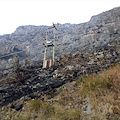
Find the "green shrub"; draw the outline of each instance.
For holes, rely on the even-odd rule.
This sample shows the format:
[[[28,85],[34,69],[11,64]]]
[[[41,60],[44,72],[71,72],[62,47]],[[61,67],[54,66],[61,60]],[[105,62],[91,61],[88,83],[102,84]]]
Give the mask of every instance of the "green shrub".
[[[29,113],[22,115],[17,119],[20,120],[30,120],[30,116],[31,117]]]
[[[76,81],[75,86],[79,86],[83,81],[83,77],[80,78]]]
[[[46,103],[43,102],[39,100],[33,100],[29,103],[30,107],[31,112],[32,111],[36,111],[37,113],[41,113],[41,115],[42,115],[46,118],[53,116],[55,113],[55,107],[53,105]]]
[[[80,111],[74,109],[70,109],[61,114],[60,112],[59,119],[62,120],[80,120],[80,115],[81,117]]]
[[[65,105],[65,102],[64,97],[61,97],[58,99],[58,103],[61,105]]]
[[[30,110],[32,110],[33,112],[33,110],[38,112],[38,111],[42,110],[43,106],[43,102],[39,100],[32,100],[31,102],[30,100],[29,107],[30,105]]]
[[[46,117],[50,117],[54,115],[55,113],[55,107],[51,105],[46,103],[45,105],[44,103],[43,111],[43,115]]]

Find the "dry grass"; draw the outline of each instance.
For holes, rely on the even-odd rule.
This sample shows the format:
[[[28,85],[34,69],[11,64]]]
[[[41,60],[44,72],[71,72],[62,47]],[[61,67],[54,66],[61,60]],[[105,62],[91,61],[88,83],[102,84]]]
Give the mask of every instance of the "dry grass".
[[[83,94],[85,96],[89,95],[89,93],[90,95],[92,91],[95,92],[101,91],[101,88],[106,89],[110,89],[119,90],[120,86],[119,84],[120,82],[120,66],[118,64],[115,66],[110,68],[109,70],[101,72],[102,73],[96,74],[92,74],[85,77],[81,77],[77,82],[76,80],[75,86],[80,86],[80,90],[81,94]]]

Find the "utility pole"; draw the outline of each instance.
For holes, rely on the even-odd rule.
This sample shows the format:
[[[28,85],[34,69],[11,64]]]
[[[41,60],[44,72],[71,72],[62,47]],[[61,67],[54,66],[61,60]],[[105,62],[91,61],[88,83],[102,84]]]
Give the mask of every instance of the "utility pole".
[[[48,32],[47,30],[45,41],[45,45],[44,43],[45,48],[44,55],[43,64],[43,68],[45,68],[46,64],[46,60],[47,48],[47,44],[48,36]]]
[[[44,45],[45,47],[44,55],[43,64],[43,68],[50,67],[52,67],[50,66],[55,64],[55,30],[57,30],[57,29],[54,23],[53,22],[53,26],[48,28],[47,29],[46,40]],[[46,60],[47,48],[49,47],[53,47],[52,57],[52,61],[50,58],[50,60]],[[48,29],[53,29],[53,40],[52,41],[48,41]]]

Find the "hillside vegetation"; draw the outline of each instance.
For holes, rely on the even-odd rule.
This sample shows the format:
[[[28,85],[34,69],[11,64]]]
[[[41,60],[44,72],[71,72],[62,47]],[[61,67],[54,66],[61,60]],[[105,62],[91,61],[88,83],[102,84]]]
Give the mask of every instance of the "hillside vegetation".
[[[18,111],[9,108],[9,106],[4,108],[0,112],[0,119],[3,120],[81,120],[111,120],[119,120],[120,116],[120,92],[119,94],[120,88],[120,65],[116,64],[115,66],[111,67],[107,70],[103,71],[98,74],[92,74],[82,77],[81,77],[76,81],[72,82],[68,82],[68,83],[56,89],[58,90],[53,93],[49,93],[48,95],[44,95],[41,99],[33,99],[25,102],[23,107],[22,110]]]

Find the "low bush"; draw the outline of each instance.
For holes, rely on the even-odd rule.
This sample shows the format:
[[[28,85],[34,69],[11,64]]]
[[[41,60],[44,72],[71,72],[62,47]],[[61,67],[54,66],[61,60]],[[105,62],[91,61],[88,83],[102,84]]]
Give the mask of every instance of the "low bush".
[[[39,100],[33,100],[29,102],[30,109],[31,111],[35,111],[37,112],[41,110],[42,110],[43,106],[43,102]]]
[[[60,114],[59,119],[62,120],[80,120],[81,115],[79,110],[73,109],[69,109],[71,110],[64,111],[64,113],[60,113],[59,116]]]
[[[31,100],[29,104],[30,108],[30,111],[34,111],[38,113],[42,113],[42,115],[46,118],[53,116],[55,113],[55,107],[53,105],[43,102],[39,100],[32,100],[32,102]]]

